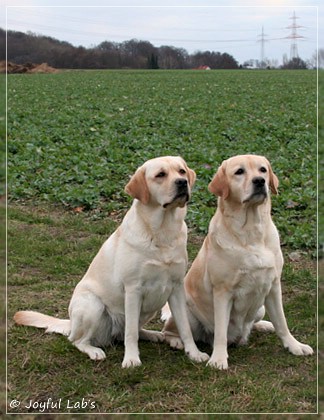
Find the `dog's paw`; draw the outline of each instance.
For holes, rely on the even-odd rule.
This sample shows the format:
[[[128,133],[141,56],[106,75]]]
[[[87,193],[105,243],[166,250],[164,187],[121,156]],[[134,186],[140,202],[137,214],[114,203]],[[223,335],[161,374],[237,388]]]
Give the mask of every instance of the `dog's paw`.
[[[178,350],[183,350],[184,348],[183,342],[179,336],[167,335],[169,334],[164,333],[164,337],[165,341],[169,344],[171,348]]]
[[[207,365],[208,366],[222,370],[224,370],[228,369],[228,355],[226,346],[220,345],[215,347],[211,356],[211,357],[208,362]]]
[[[152,343],[153,342],[164,342],[165,340],[164,334],[161,332],[157,332],[155,330],[151,338]]]
[[[207,366],[209,366],[213,368],[216,368],[220,370],[227,370],[228,368],[228,363],[227,358],[223,359],[224,358],[216,358],[211,357],[207,363]]]
[[[172,337],[169,341],[169,344],[171,348],[175,349],[180,350],[184,349],[184,347],[183,343],[181,339],[176,337]]]
[[[105,353],[102,349],[94,347],[88,354],[92,360],[102,360],[106,358],[106,354]]]
[[[198,351],[194,352],[187,353],[189,358],[193,361],[201,363],[201,362],[205,362],[209,360],[209,355],[206,353]]]
[[[123,360],[122,364],[122,368],[130,368],[134,367],[141,366],[142,363],[141,362],[139,358],[140,357],[134,357],[132,358],[128,358]]]
[[[303,344],[295,340],[294,342],[289,344],[290,345],[284,346],[288,348],[289,352],[297,356],[306,356],[311,355],[313,354],[313,350],[309,345]]]
[[[165,340],[165,338],[164,333],[157,331],[140,329],[139,335],[140,339],[157,343],[158,342],[164,342]]]
[[[253,329],[254,329],[260,332],[275,332],[275,329],[272,323],[268,321],[262,321],[264,320],[257,322],[253,325]]]
[[[98,361],[106,358],[106,355],[104,351],[100,348],[92,346],[88,344],[76,343],[73,344],[82,352],[87,354],[90,358],[90,359]]]

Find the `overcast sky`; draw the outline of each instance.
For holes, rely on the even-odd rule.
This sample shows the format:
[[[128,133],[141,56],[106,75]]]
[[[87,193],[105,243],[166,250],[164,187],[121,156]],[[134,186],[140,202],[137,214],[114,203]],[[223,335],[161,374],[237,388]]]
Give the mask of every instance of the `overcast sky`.
[[[322,25],[324,13],[323,1],[301,0],[248,0],[244,1],[230,0],[107,0],[1,0],[1,27],[24,32],[31,31],[35,33],[50,36],[77,46],[81,45],[86,47],[95,46],[106,40],[120,42],[134,38],[149,41],[155,46],[168,45],[185,48],[189,53],[206,50],[230,53],[240,63],[250,59],[261,59],[261,45],[263,44],[265,58],[276,60],[281,64],[284,53],[290,59],[291,37],[294,29],[298,37],[296,39],[299,56],[305,60],[310,59],[318,46],[324,48],[324,30]],[[295,13],[298,18],[294,21],[291,16]],[[294,22],[298,27],[293,29]]]

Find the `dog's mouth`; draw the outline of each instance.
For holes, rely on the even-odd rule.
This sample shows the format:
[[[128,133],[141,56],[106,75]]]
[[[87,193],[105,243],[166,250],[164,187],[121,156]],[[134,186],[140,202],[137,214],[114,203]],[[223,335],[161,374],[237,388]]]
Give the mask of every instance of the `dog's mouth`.
[[[163,207],[163,208],[167,208],[171,206],[174,207],[184,207],[189,200],[190,198],[188,191],[184,192],[178,192],[170,202],[164,204]]]
[[[260,203],[260,204],[266,199],[268,194],[267,193],[266,189],[263,187],[262,188],[256,189],[253,192],[248,198],[243,201],[243,203]]]
[[[173,197],[170,202],[165,203],[162,208],[167,208],[171,206],[172,208],[177,207],[184,207],[189,200],[190,198],[190,194],[189,189],[188,182],[186,179],[180,178],[175,181],[175,193]]]

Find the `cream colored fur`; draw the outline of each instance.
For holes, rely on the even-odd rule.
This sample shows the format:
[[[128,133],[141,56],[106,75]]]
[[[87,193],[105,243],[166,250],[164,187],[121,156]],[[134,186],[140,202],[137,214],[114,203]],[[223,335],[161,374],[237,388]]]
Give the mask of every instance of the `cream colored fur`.
[[[135,200],[118,229],[109,237],[93,260],[84,276],[75,289],[69,305],[69,320],[63,320],[30,311],[21,311],[15,314],[15,323],[47,329],[47,332],[55,332],[67,335],[70,341],[81,351],[87,354],[91,359],[100,360],[105,358],[105,353],[102,348],[115,339],[124,340],[125,350],[123,368],[141,365],[138,346],[138,338],[154,341],[163,341],[164,336],[161,332],[143,330],[143,326],[168,302],[179,329],[181,338],[186,352],[191,359],[199,362],[208,360],[208,355],[199,351],[193,340],[186,312],[183,282],[187,264],[187,228],[185,223],[186,207],[195,178],[195,174],[180,157],[162,157],[147,161],[132,177],[125,189]]]
[[[194,338],[208,342],[213,346],[213,352],[208,362],[209,366],[224,369],[228,368],[228,357],[227,346],[232,343],[245,344],[252,328],[262,331],[276,331],[284,346],[294,355],[311,355],[313,351],[311,347],[297,341],[290,333],[284,314],[280,281],[283,262],[278,232],[271,218],[270,192],[277,195],[278,181],[266,157],[251,155],[234,156],[223,162],[209,185],[209,190],[218,197],[218,206],[215,214],[210,223],[208,234],[185,279],[185,285],[188,314]],[[163,307],[163,319],[167,320],[163,330],[167,341],[175,348],[182,348],[182,342],[178,335],[176,326],[168,307]],[[272,322],[261,321],[266,310]]]

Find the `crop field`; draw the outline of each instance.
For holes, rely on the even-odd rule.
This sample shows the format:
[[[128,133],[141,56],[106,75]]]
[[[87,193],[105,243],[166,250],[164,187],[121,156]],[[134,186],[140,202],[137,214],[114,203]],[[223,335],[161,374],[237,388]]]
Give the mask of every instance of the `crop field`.
[[[279,231],[285,259],[283,278],[283,298],[288,324],[295,337],[316,349],[317,337],[316,221],[317,197],[317,77],[314,71],[279,71],[67,71],[56,74],[8,75],[8,403],[16,399],[20,404],[8,412],[40,413],[40,405],[27,408],[31,402],[62,401],[47,408],[45,412],[110,413],[314,413],[317,409],[317,357],[299,358],[288,353],[274,334],[252,333],[248,345],[229,349],[229,371],[221,372],[190,362],[182,352],[172,351],[166,344],[140,343],[142,367],[122,371],[123,343],[117,344],[107,350],[107,360],[97,363],[89,360],[61,336],[45,335],[42,331],[13,325],[12,316],[19,309],[32,309],[65,318],[71,293],[101,245],[122,219],[132,201],[123,190],[130,176],[147,159],[162,155],[181,155],[198,175],[188,209],[187,222],[189,229],[188,247],[190,264],[198,252],[216,206],[216,198],[208,192],[207,186],[222,160],[234,155],[248,153],[266,155],[279,179],[279,195],[272,198],[272,214]],[[162,329],[161,323],[157,317],[148,328]],[[212,349],[199,343],[199,347],[210,353]],[[82,407],[83,399],[89,402]]]
[[[280,193],[273,205],[277,224],[287,245],[300,249],[315,249],[316,155],[316,72],[271,72],[267,73],[241,72],[167,72],[73,72],[56,75],[36,75],[27,80],[23,75],[8,78],[8,92],[9,132],[8,136],[10,200],[29,199],[60,203],[69,207],[82,207],[107,212],[124,210],[130,202],[123,191],[126,181],[139,165],[149,158],[167,154],[180,155],[196,170],[198,178],[189,213],[189,224],[197,231],[205,233],[214,208],[215,199],[208,192],[206,187],[221,161],[235,154],[252,153],[266,155],[272,163],[281,183]]]

